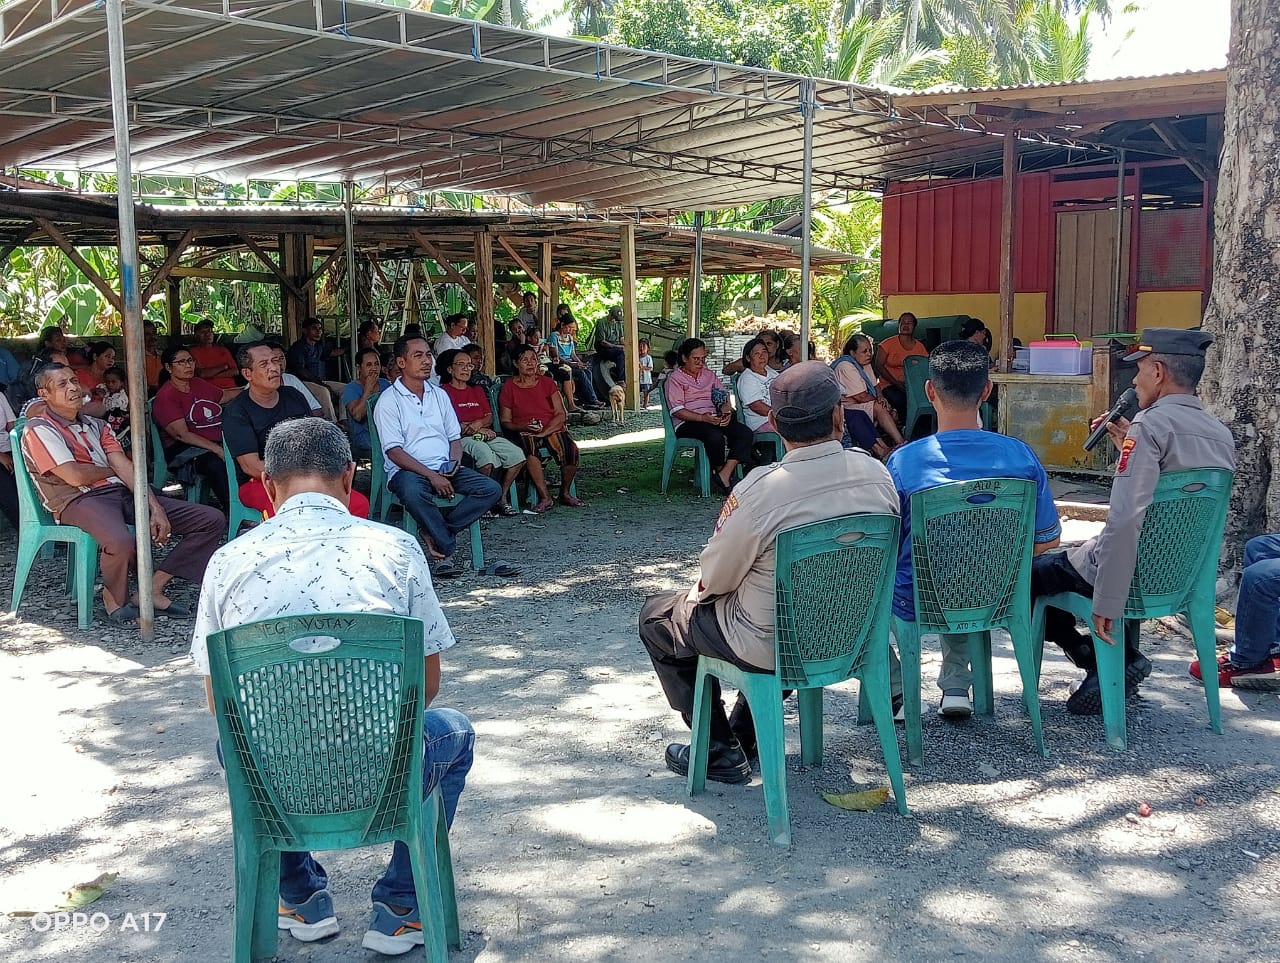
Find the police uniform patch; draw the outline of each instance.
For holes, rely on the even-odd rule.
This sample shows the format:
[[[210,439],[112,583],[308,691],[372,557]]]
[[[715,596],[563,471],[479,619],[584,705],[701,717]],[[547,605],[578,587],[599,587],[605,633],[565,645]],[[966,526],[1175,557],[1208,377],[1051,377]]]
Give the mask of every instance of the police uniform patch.
[[[1123,474],[1127,467],[1130,455],[1136,446],[1136,440],[1132,437],[1126,437],[1121,447],[1120,456],[1117,466],[1117,474]]]
[[[715,531],[719,532],[727,520],[739,505],[736,494],[730,493],[724,502],[715,527]]]

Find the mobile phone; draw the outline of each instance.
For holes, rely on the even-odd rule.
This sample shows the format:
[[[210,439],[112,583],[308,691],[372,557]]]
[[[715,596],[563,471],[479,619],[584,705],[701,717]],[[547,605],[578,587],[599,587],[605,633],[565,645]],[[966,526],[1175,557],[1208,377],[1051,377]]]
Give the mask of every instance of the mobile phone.
[[[460,464],[455,460],[446,460],[436,471],[440,474],[448,476],[453,475],[457,470]]]

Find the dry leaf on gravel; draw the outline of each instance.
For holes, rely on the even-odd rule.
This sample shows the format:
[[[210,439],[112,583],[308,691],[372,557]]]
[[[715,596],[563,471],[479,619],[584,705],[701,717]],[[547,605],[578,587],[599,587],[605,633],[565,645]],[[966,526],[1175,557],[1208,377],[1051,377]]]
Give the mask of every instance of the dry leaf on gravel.
[[[889,799],[890,791],[886,786],[874,789],[851,793],[837,794],[822,791],[821,794],[825,801],[838,808],[853,811],[871,811],[883,805]]]

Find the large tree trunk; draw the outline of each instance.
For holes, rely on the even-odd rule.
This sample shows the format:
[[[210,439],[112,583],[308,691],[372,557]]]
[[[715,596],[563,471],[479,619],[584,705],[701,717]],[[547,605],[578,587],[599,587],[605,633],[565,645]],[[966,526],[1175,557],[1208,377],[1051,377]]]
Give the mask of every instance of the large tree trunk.
[[[1222,559],[1224,573],[1233,574],[1239,570],[1244,540],[1263,531],[1280,531],[1280,429],[1277,393],[1280,389],[1280,6],[1273,0],[1232,0],[1232,23],[1223,153],[1215,214],[1214,282],[1203,326],[1216,337],[1200,393],[1208,408],[1233,430],[1237,444],[1238,464]]]

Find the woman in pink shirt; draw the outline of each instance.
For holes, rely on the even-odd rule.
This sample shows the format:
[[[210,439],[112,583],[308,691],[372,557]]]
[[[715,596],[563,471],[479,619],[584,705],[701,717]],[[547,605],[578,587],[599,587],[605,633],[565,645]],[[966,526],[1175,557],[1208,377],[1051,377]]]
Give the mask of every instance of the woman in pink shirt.
[[[691,337],[680,344],[678,351],[680,364],[668,377],[664,386],[665,395],[677,436],[703,442],[712,470],[712,480],[724,494],[730,492],[734,472],[740,462],[749,460],[751,455],[752,431],[736,420],[728,405],[728,395],[719,378],[706,367],[707,350],[704,341]]]

